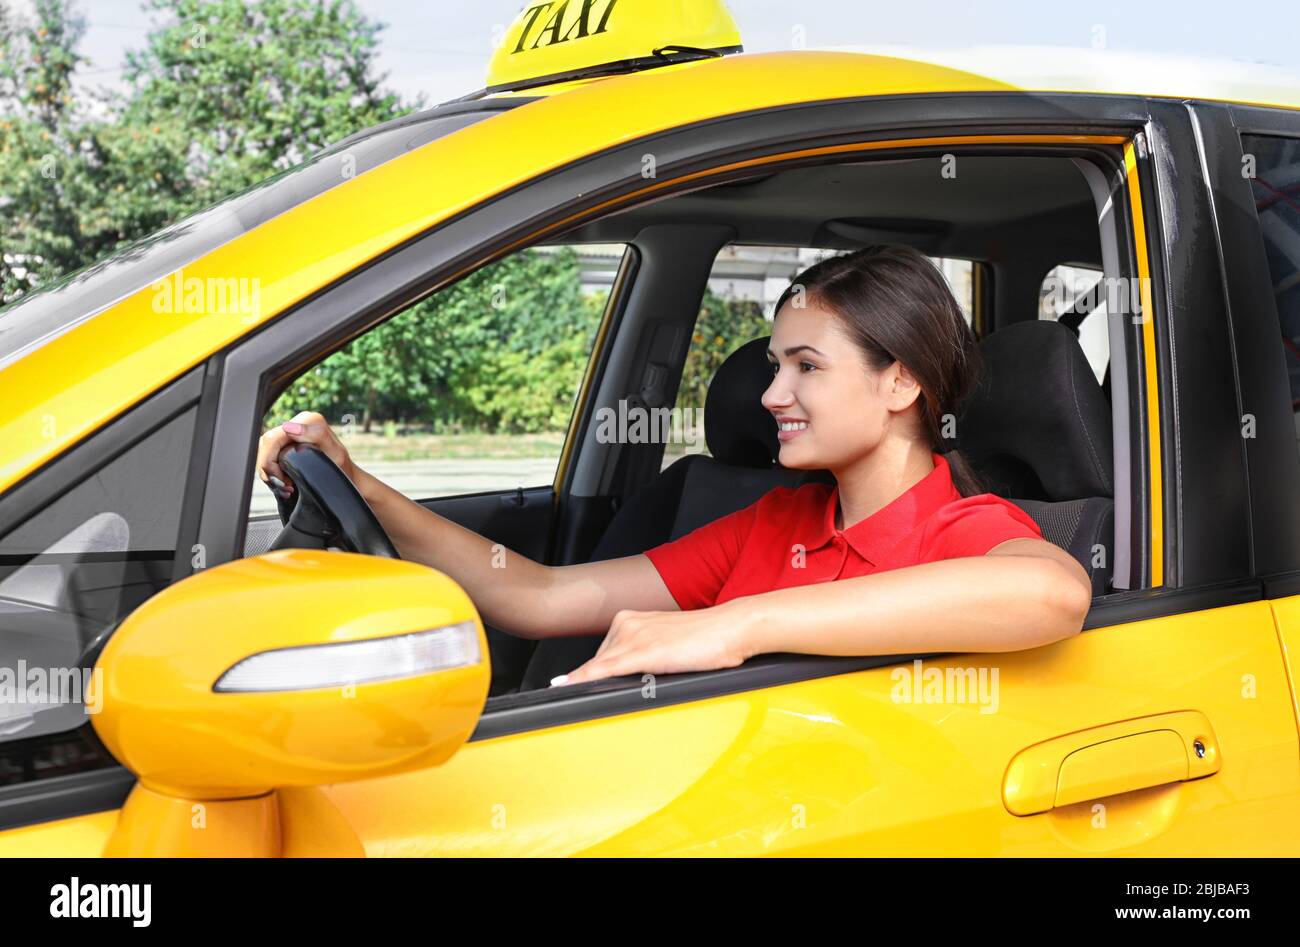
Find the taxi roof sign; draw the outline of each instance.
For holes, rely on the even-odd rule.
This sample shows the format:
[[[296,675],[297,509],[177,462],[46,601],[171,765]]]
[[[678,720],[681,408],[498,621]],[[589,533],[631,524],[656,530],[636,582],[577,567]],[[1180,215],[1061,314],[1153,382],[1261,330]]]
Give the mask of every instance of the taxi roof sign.
[[[578,79],[638,70],[743,51],[737,26],[722,0],[554,0],[528,5],[506,31],[490,62],[484,93],[512,91]]]

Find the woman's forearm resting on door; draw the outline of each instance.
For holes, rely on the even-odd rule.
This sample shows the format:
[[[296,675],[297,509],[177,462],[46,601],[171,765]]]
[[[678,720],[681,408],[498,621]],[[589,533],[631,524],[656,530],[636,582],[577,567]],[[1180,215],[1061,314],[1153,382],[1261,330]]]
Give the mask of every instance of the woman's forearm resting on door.
[[[846,655],[902,654],[920,652],[1012,651],[1041,646],[1080,632],[1090,604],[1090,592],[1068,566],[1051,558],[1031,555],[988,555],[948,559],[820,584],[783,589],[737,599],[715,607],[719,618],[735,623],[735,635],[743,658],[770,652]]]

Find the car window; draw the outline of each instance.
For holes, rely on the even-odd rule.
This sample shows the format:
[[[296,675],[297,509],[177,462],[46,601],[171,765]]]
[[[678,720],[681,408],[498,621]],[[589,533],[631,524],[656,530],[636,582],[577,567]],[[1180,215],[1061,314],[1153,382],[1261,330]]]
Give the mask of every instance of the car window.
[[[725,358],[746,342],[771,333],[775,303],[796,275],[813,264],[843,251],[827,249],[729,244],[719,252],[712,267],[691,340],[675,405],[670,417],[661,469],[690,453],[710,454],[704,438],[703,413],[709,384]],[[973,266],[970,260],[932,258],[949,283],[969,325],[973,317]]]
[[[1102,271],[1095,268],[1064,264],[1053,267],[1047,274],[1040,287],[1038,318],[1063,322],[1077,332],[1081,346],[1099,383],[1103,381],[1109,361],[1109,333],[1107,319],[1107,302],[1105,293],[1097,291],[1102,287]]]
[[[0,309],[0,368],[105,308],[291,208],[411,150],[493,115],[491,111],[473,111],[424,117],[408,116],[371,131],[360,133],[326,149],[310,159],[87,266]]]
[[[1300,139],[1258,135],[1242,135],[1243,151],[1248,163],[1242,170],[1250,177],[1271,281],[1270,290],[1274,298],[1279,319],[1280,341],[1285,355],[1297,435],[1300,440]]]
[[[0,786],[112,764],[90,732],[89,716],[102,706],[102,694],[77,662],[90,643],[171,581],[196,410],[191,407],[61,493],[58,498],[0,537]]]
[[[480,269],[405,310],[309,368],[292,381],[263,417],[263,431],[307,410],[324,414],[359,466],[414,500],[550,485],[555,476],[576,399],[614,279],[627,247],[621,243],[529,247]],[[255,474],[249,516],[275,513],[275,498]]]

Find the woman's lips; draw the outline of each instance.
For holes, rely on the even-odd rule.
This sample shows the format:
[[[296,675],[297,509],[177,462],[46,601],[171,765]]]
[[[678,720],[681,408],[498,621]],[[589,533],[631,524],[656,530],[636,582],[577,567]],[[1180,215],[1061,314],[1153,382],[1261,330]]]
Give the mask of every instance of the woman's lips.
[[[806,432],[808,427],[786,430],[778,427],[778,437],[779,441],[784,442],[788,441]]]

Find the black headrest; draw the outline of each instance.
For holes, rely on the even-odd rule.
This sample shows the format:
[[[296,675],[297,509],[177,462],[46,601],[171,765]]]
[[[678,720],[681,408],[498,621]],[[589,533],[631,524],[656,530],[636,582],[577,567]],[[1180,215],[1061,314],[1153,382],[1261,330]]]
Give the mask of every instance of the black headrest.
[[[772,414],[760,404],[762,396],[771,383],[773,372],[765,354],[771,337],[763,337],[746,343],[733,352],[718,369],[710,383],[706,398],[704,421],[706,443],[712,456],[723,463],[739,466],[767,468],[772,467],[779,452],[776,424]]]
[[[1054,501],[1113,496],[1113,453],[1110,405],[1075,335],[1062,325],[1048,320],[1025,320],[997,330],[980,342],[985,368],[979,385],[965,403],[957,424],[957,442],[964,456],[984,479],[988,491],[1006,497]]]

